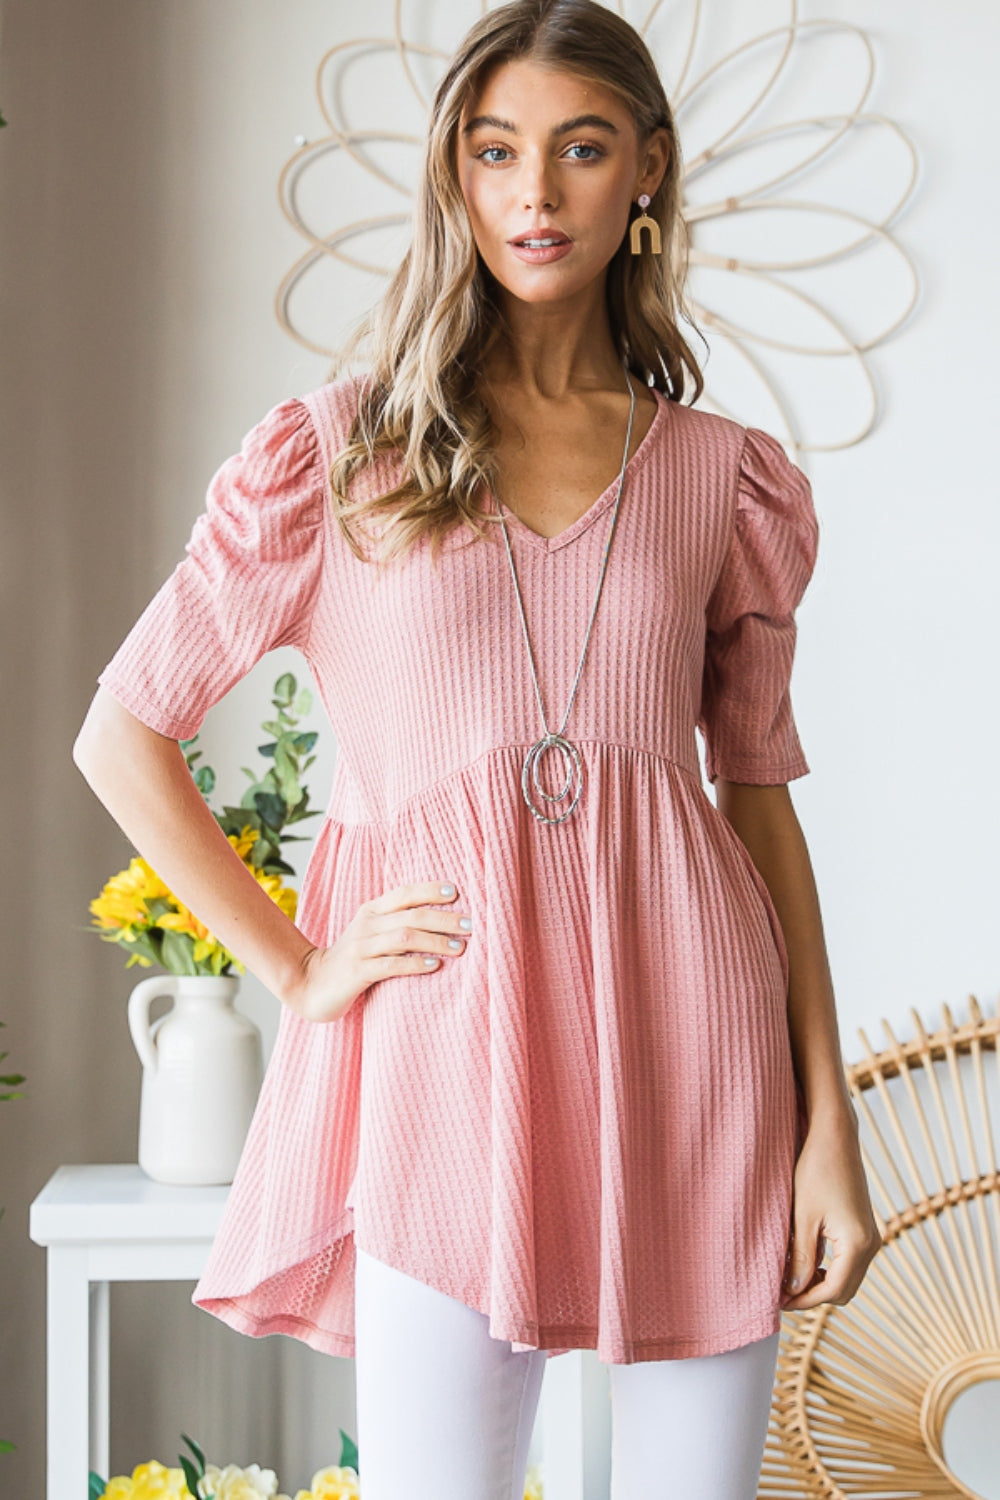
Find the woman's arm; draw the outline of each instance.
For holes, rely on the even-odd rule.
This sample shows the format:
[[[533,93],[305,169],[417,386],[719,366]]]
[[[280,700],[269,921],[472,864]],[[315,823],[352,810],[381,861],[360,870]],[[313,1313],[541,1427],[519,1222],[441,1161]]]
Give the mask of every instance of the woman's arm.
[[[788,1021],[795,1071],[804,1092],[808,1130],[796,1163],[789,1254],[781,1306],[800,1311],[826,1301],[843,1305],[853,1297],[882,1243],[871,1204],[861,1151],[858,1122],[845,1078],[831,977],[811,861],[787,785],[753,785],[716,779],[717,805],[749,852],[772,897],[789,955]],[[821,1268],[823,1239],[828,1241],[834,1257],[829,1271]]]
[[[788,1017],[795,1070],[803,1089],[809,1122],[821,1115],[856,1128],[856,1117],[844,1074],[834,996],[817,891],[808,850],[787,785],[754,785],[729,781],[719,776],[716,781],[717,805],[744,844],[768,888],[781,924],[789,957]]]
[[[224,834],[194,781],[178,742],[147,727],[100,684],[72,749],[73,759],[86,780],[131,842],[170,889],[281,1002],[292,1004],[302,982],[305,957],[314,947],[260,885]]]

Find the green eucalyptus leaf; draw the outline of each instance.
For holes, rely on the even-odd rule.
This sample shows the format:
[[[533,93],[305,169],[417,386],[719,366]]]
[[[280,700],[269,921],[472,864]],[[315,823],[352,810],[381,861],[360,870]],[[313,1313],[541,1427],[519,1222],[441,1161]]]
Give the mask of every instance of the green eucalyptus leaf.
[[[206,1466],[206,1459],[203,1451],[197,1442],[192,1438],[182,1431],[181,1435],[183,1440],[188,1444],[198,1461],[200,1466],[200,1474],[204,1473]]]
[[[152,963],[161,963],[161,947],[160,942],[154,934],[162,934],[163,929],[151,929],[150,932],[143,932],[138,934],[133,942],[127,944],[122,937],[121,946],[132,953],[133,959],[137,957],[144,957]]]
[[[264,825],[269,829],[280,830],[283,824],[285,816],[285,804],[281,798],[272,793],[258,792],[254,800],[258,811]]]
[[[193,940],[186,934],[167,929],[163,931],[161,962],[174,975],[196,975],[198,971],[193,955]]]
[[[179,1463],[183,1470],[188,1490],[194,1496],[198,1497],[198,1480],[204,1472],[204,1462],[200,1472],[196,1470],[190,1459],[182,1453],[179,1457]]]
[[[322,809],[316,808],[310,808],[305,805],[309,799],[307,793],[303,798],[303,802],[291,813],[287,821],[290,823],[301,821],[308,818],[313,818],[322,816]]]
[[[216,784],[216,776],[214,770],[209,766],[205,766],[198,769],[194,774],[194,780],[200,792],[206,797],[214,791]]]
[[[239,806],[226,806],[224,810],[230,831],[238,833],[248,824],[253,827],[257,826],[255,820],[256,814],[253,799],[254,787],[245,790],[242,802]]]
[[[295,767],[286,763],[276,764],[275,778],[278,793],[282,806],[282,825],[287,819],[291,810],[299,799],[299,792],[297,772]]]
[[[340,1461],[340,1467],[351,1467],[360,1475],[360,1471],[358,1459],[358,1449],[356,1444],[341,1427],[339,1429],[342,1441]]]

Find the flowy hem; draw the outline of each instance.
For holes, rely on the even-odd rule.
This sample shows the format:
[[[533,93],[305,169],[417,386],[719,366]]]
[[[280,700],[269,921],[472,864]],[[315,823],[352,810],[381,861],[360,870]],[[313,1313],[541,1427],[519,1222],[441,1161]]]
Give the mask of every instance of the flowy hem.
[[[597,1327],[572,1325],[540,1325],[496,1315],[484,1301],[459,1294],[446,1278],[415,1275],[406,1257],[382,1250],[372,1253],[379,1260],[457,1300],[461,1300],[490,1319],[490,1337],[510,1342],[514,1352],[545,1352],[548,1357],[591,1349],[604,1364],[626,1364],[712,1355],[735,1349],[778,1332],[781,1326],[781,1308],[768,1307],[724,1331],[708,1336],[678,1334],[656,1339],[616,1340],[602,1347]],[[350,1329],[330,1327],[313,1317],[282,1310],[267,1314],[254,1311],[243,1303],[259,1294],[263,1281],[241,1293],[200,1294],[196,1287],[191,1302],[241,1334],[256,1338],[280,1334],[297,1339],[317,1351],[334,1357],[355,1358],[356,1342],[353,1327],[353,1301],[349,1316],[345,1316],[350,1294],[345,1286],[343,1250],[337,1256],[341,1322],[350,1322]],[[304,1262],[286,1267],[284,1274],[296,1273]],[[352,1237],[352,1230],[342,1240]]]
[[[310,1320],[285,1313],[259,1316],[242,1307],[237,1298],[217,1297],[191,1299],[201,1309],[214,1316],[237,1332],[255,1338],[281,1334],[295,1338],[319,1352],[333,1356],[354,1358],[354,1340],[352,1336],[321,1328]]]

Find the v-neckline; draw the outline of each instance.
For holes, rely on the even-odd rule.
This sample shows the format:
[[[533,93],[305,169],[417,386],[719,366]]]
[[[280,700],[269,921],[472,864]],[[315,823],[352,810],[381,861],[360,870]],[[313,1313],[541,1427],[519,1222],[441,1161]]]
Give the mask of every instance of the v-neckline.
[[[617,498],[618,474],[583,514],[568,527],[553,536],[544,536],[528,526],[496,496],[492,489],[488,492],[494,504],[507,519],[508,525],[528,542],[547,552],[553,552],[577,539]],[[656,387],[648,387],[653,393],[657,403],[657,408],[647,431],[625,466],[624,482],[632,478],[635,470],[645,462],[657,438],[669,404],[668,398]]]

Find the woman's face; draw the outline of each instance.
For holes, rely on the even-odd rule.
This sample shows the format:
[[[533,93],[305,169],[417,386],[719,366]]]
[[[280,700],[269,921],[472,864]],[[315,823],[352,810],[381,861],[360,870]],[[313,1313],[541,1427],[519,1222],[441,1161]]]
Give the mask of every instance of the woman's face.
[[[655,131],[641,154],[632,115],[613,91],[574,74],[525,60],[499,64],[463,113],[457,137],[457,169],[473,232],[482,259],[500,284],[524,302],[551,302],[571,297],[600,276],[619,247],[629,221],[631,203],[643,192],[653,195],[667,166],[669,141],[666,130]],[[532,248],[521,243],[525,237],[559,240],[558,246]]]

